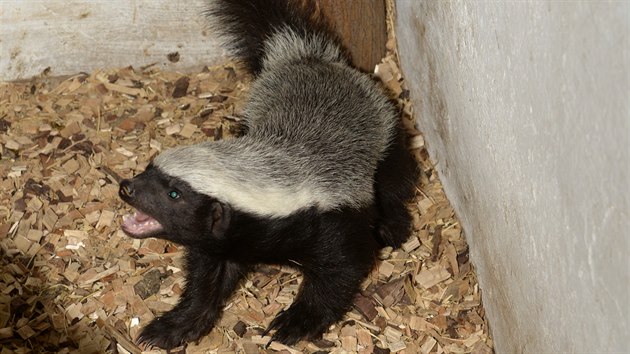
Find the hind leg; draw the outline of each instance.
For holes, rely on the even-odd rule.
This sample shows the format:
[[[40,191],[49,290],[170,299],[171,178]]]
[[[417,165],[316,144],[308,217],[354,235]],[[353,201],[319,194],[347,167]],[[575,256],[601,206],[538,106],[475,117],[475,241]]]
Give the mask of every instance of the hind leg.
[[[291,345],[303,339],[314,339],[327,331],[329,326],[342,319],[351,306],[355,295],[359,292],[361,284],[374,265],[378,246],[372,235],[372,217],[366,218],[350,213],[332,213],[334,217],[324,216],[319,232],[309,253],[301,259],[304,278],[300,290],[293,303],[288,309],[280,313],[269,325],[267,331],[275,330],[272,340]]]
[[[278,314],[270,324],[267,330],[276,329],[271,341],[278,341],[288,345],[292,345],[303,339],[312,341],[328,330],[329,326],[341,320],[345,314],[350,308],[354,295],[359,291],[359,287],[364,276],[350,277],[338,271],[325,270],[311,276],[305,274],[302,286],[299,293],[291,306],[286,310]]]
[[[415,187],[419,171],[418,165],[407,147],[407,139],[403,129],[398,129],[398,133],[384,160],[380,162],[377,168],[375,179],[375,189],[377,209],[379,214],[378,232],[385,245],[397,248],[408,239],[411,230],[412,220],[406,205],[415,197]]]

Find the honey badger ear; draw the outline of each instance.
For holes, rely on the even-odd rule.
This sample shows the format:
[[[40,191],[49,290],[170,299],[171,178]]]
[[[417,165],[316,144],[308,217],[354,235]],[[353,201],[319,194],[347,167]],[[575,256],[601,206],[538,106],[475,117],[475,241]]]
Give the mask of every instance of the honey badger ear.
[[[222,237],[225,233],[229,226],[231,221],[232,211],[229,205],[218,201],[211,203],[210,212],[208,219],[209,228],[212,232],[212,236]]]

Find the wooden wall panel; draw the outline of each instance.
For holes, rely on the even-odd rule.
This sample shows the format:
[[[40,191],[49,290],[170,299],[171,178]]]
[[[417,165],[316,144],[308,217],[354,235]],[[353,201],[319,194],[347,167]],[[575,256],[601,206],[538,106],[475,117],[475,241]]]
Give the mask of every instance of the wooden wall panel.
[[[316,0],[321,10],[329,20],[342,39],[343,43],[349,51],[355,64],[363,71],[372,72],[385,53],[387,37],[385,0]]]

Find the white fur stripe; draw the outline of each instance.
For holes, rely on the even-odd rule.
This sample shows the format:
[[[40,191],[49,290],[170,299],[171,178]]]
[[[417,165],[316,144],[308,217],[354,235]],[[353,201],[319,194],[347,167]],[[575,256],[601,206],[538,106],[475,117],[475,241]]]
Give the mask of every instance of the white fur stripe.
[[[188,183],[195,191],[212,197],[229,204],[236,209],[267,217],[285,217],[301,209],[317,206],[321,210],[333,209],[339,206],[334,200],[332,195],[323,191],[315,186],[308,186],[305,182],[300,185],[296,183],[287,184],[288,179],[280,183],[268,175],[270,170],[264,166],[268,161],[252,153],[251,149],[243,148],[243,153],[230,156],[222,149],[228,144],[237,146],[242,138],[229,141],[213,143],[207,143],[177,148],[166,151],[154,159],[154,165],[167,175],[178,178]]]

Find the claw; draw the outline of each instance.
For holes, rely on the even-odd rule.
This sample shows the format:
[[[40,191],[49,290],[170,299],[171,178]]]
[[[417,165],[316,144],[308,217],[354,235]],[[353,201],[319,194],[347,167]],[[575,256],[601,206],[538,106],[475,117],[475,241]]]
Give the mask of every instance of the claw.
[[[264,337],[267,336],[271,330],[273,330],[275,326],[274,321],[275,323],[275,318],[269,325],[260,335]],[[264,348],[267,349],[275,339],[275,334],[273,335],[269,341],[265,344]]]
[[[265,344],[264,348],[265,350],[269,348],[269,347],[273,341],[273,339],[271,339]]]
[[[285,312],[285,310],[281,310],[276,316],[270,323],[267,327],[262,333],[262,336],[267,336],[271,330],[275,329],[277,330],[278,323],[280,322],[279,319]]]
[[[262,337],[267,336],[267,335],[272,329],[271,325],[267,327],[261,334]]]
[[[151,350],[155,348],[155,345],[147,338],[142,333],[141,335],[137,337],[137,338],[134,342],[137,346],[142,348],[142,347],[146,350]]]
[[[281,331],[276,331],[272,337],[271,336],[271,341],[277,341],[282,343],[283,342],[281,337],[281,333],[278,333]]]
[[[142,333],[134,340],[134,344],[136,344],[138,346],[147,346],[146,342],[145,344],[145,339]]]
[[[135,344],[140,347],[145,347],[148,351],[149,349],[150,351],[153,346],[152,342],[151,344],[147,336],[145,331],[143,329],[134,341]]]

